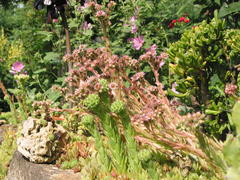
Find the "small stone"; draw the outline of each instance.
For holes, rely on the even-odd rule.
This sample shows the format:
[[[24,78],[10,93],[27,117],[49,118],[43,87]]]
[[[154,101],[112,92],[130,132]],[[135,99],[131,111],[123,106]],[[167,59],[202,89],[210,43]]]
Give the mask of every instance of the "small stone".
[[[64,144],[67,140],[67,133],[65,129],[61,126],[60,125],[45,121],[47,122],[44,126],[41,124],[41,120],[32,118],[33,117],[29,117],[23,124],[23,128],[22,130],[21,137],[17,139],[17,148],[20,153],[30,161],[36,163],[50,163],[58,158],[60,154],[62,151]]]

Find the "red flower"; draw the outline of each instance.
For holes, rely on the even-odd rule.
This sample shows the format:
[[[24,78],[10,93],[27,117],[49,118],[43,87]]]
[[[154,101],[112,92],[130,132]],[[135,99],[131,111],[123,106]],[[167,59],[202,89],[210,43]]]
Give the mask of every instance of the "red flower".
[[[170,29],[174,27],[174,23],[169,23],[168,27],[170,28]]]
[[[168,27],[171,28],[173,28],[175,23],[178,21],[175,19],[174,19],[169,23]]]
[[[185,19],[184,21],[185,23],[189,23],[190,21],[190,19]]]
[[[178,22],[180,22],[184,21],[184,23],[186,19],[184,18],[186,17],[180,17],[178,20]]]

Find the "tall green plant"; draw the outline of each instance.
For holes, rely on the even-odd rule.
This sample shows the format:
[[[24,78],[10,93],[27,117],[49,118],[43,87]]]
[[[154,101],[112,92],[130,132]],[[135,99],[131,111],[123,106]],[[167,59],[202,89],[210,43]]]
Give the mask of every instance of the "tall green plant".
[[[232,110],[232,121],[235,126],[236,130],[236,136],[229,134],[225,143],[223,151],[224,157],[225,160],[228,165],[227,173],[226,177],[229,179],[234,180],[238,180],[240,177],[240,134],[240,101],[238,100],[234,106]]]
[[[195,27],[190,30],[185,31],[180,40],[170,46],[168,51],[170,59],[170,67],[172,80],[170,84],[176,81],[177,86],[169,90],[169,94],[180,97],[184,97],[195,96],[197,101],[198,102],[193,102],[189,97],[190,105],[194,106],[199,109],[201,108],[205,113],[211,115],[206,123],[206,126],[209,132],[216,135],[221,134],[226,128],[230,129],[227,119],[228,112],[234,102],[234,98],[231,97],[237,92],[238,71],[235,65],[237,65],[237,53],[240,49],[236,49],[236,41],[231,40],[239,37],[239,31],[233,30],[226,30],[225,25],[225,21],[215,18],[209,23],[203,21],[200,25]]]

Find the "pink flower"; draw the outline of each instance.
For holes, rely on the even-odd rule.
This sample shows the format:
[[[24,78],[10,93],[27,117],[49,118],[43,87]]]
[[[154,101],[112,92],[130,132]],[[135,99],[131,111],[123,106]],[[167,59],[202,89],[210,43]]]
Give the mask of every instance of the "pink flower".
[[[185,17],[180,17],[178,20],[178,22],[180,22],[185,21]]]
[[[110,1],[108,5],[108,8],[111,8],[117,4],[113,1]]]
[[[85,5],[83,7],[82,5],[79,9],[80,11],[88,8],[94,5],[94,2],[87,2],[83,4]]]
[[[53,21],[52,19],[53,23],[57,23],[58,21],[58,19],[53,19]]]
[[[179,93],[176,89],[177,85],[178,86],[176,82],[175,81],[172,85],[172,88],[171,89],[174,93],[179,94]]]
[[[156,54],[156,52],[157,46],[158,45],[154,44],[148,49],[147,48],[147,52],[150,52],[154,57]]]
[[[226,84],[225,90],[225,94],[230,95],[232,95],[236,93],[237,89],[237,85],[231,84]]]
[[[163,51],[160,55],[160,58],[163,59],[167,59],[168,58],[168,54],[164,52]]]
[[[170,22],[173,24],[174,24],[178,21],[175,19]]]
[[[140,36],[132,39],[133,44],[133,48],[137,50],[141,50],[140,49],[143,45],[144,41],[143,36]]]
[[[132,16],[130,19],[131,24],[132,23],[135,23],[137,19],[136,16]]]
[[[25,65],[21,62],[18,61],[14,63],[11,68],[10,73],[15,74],[21,72],[25,66],[23,66]]]
[[[131,79],[134,83],[135,82],[144,77],[145,73],[143,72],[139,72],[137,73],[131,77]]]
[[[133,33],[133,34],[137,32],[138,29],[136,25],[135,24],[131,26],[131,33]]]
[[[159,64],[159,68],[161,68],[165,63],[165,61],[161,60]]]
[[[96,16],[98,17],[102,17],[106,16],[106,13],[102,10],[98,11],[97,10]]]
[[[87,21],[85,21],[82,25],[82,29],[85,31],[89,29],[91,29],[92,26],[91,23],[87,23]]]
[[[112,90],[114,90],[118,88],[118,84],[114,82],[113,82],[109,84],[109,88]]]

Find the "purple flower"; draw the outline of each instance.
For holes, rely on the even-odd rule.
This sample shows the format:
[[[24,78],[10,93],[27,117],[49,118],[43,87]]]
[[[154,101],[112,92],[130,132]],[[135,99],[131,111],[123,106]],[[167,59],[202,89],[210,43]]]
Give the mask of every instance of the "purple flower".
[[[162,67],[165,63],[165,61],[161,60],[159,64],[159,68],[163,68]]]
[[[53,21],[52,19],[53,23],[57,23],[58,21],[58,19],[53,19]]]
[[[154,57],[156,54],[156,52],[157,46],[158,45],[154,44],[149,48],[145,50],[148,52],[150,52]]]
[[[137,32],[138,29],[136,25],[135,24],[131,26],[131,33],[133,33],[133,34]]]
[[[25,66],[23,66],[25,65],[21,62],[18,61],[14,63],[11,68],[10,73],[15,74],[21,72]]]
[[[132,23],[135,23],[137,19],[136,16],[132,16],[130,19],[131,24]]]
[[[226,84],[224,92],[226,93],[224,94],[231,95],[232,95],[236,93],[237,89],[237,85],[233,84]]]
[[[139,72],[137,73],[131,77],[131,79],[134,83],[135,82],[144,77],[145,73],[143,72]]]
[[[85,2],[84,5],[79,7],[78,9],[79,11],[84,10],[94,5],[94,3],[92,2]]]
[[[174,93],[179,94],[179,93],[176,89],[177,85],[178,86],[176,82],[175,81],[172,85],[172,89],[171,89]]]
[[[92,26],[90,22],[89,24],[86,20],[82,25],[82,29],[85,31],[91,28]]]
[[[168,58],[168,54],[164,52],[163,51],[160,55],[160,58],[163,59],[167,59]]]
[[[143,36],[140,36],[132,39],[133,44],[133,48],[137,50],[141,50],[140,49],[143,45],[144,41]]]
[[[102,10],[98,11],[97,10],[96,16],[98,17],[102,17],[106,16],[106,13]]]

